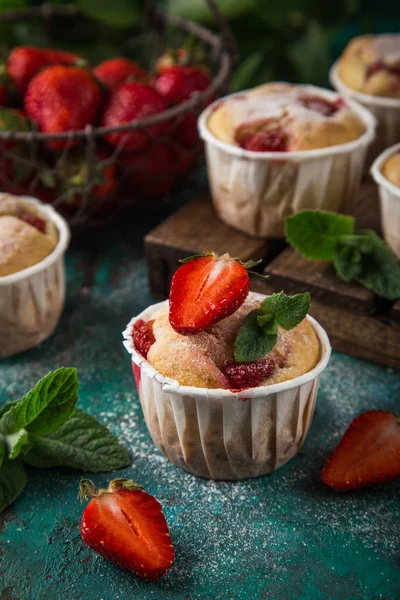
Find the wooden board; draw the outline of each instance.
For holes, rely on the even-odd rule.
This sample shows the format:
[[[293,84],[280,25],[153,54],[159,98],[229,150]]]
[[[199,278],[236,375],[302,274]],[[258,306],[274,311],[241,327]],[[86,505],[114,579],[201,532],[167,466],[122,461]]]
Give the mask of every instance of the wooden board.
[[[312,295],[312,314],[328,332],[334,349],[368,360],[400,369],[400,301],[393,305],[379,299],[359,284],[345,282],[338,277],[329,263],[306,260],[281,240],[261,239],[248,236],[231,228],[220,220],[214,211],[209,195],[194,200],[169,218],[145,237],[145,248],[148,261],[151,294],[158,299],[167,298],[171,279],[180,259],[186,256],[211,249],[220,254],[227,252],[243,260],[263,258],[263,271],[270,276],[266,281],[252,280],[252,289],[265,293],[284,290],[288,293],[296,293],[309,290]],[[380,231],[379,206],[376,187],[371,180],[366,180],[354,202],[354,214],[359,228],[370,228]]]

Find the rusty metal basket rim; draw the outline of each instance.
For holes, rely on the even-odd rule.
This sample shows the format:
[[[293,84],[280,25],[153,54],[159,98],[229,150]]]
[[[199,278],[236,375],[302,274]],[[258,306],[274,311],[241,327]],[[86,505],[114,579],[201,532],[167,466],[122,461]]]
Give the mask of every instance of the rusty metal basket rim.
[[[215,34],[203,26],[178,16],[168,14],[163,11],[154,11],[154,17],[167,24],[194,34],[204,42],[211,46],[218,57],[219,67],[209,87],[204,91],[194,93],[188,100],[157,114],[147,118],[135,120],[129,123],[115,127],[97,127],[89,124],[83,129],[57,133],[45,133],[38,131],[25,132],[11,131],[0,131],[0,140],[8,141],[10,140],[30,142],[45,142],[53,140],[65,140],[72,141],[78,139],[91,139],[104,136],[111,133],[119,133],[132,131],[156,124],[197,109],[203,105],[226,81],[230,73],[235,60],[234,53],[226,39],[224,34]],[[38,18],[49,18],[53,16],[74,16],[80,14],[79,9],[73,5],[59,5],[43,4],[38,7],[32,7],[22,10],[11,10],[0,13],[0,21],[7,21]]]

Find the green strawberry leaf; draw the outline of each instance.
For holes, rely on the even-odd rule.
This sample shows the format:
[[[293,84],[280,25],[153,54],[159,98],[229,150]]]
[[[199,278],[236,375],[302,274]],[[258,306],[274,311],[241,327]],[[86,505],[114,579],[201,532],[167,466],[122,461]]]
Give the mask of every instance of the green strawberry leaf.
[[[273,294],[265,299],[261,305],[260,310],[261,313],[269,316],[273,314],[279,326],[286,330],[289,330],[297,326],[306,316],[310,308],[310,294],[306,292],[302,294],[297,294],[293,296],[286,296],[283,292]]]
[[[131,464],[129,453],[105,426],[97,422],[95,418],[80,409],[76,409],[73,415],[56,431],[45,436],[34,433],[29,436],[33,447],[23,458],[24,462],[36,467],[42,468],[60,466],[72,467],[84,471],[98,472],[115,470]]]
[[[355,222],[353,217],[323,211],[309,210],[305,210],[285,218],[285,231],[288,242],[303,255],[308,258],[314,260],[323,260],[330,261],[334,260],[336,247],[339,238],[346,235],[350,235],[353,231]]]
[[[257,360],[269,352],[275,345],[277,341],[277,334],[270,334],[265,331],[259,326],[258,321],[259,312],[256,308],[248,314],[243,320],[236,337],[234,350],[235,360],[238,362],[252,362]]]
[[[23,465],[20,461],[12,461],[7,458],[4,458],[0,471],[0,513],[19,496],[26,484],[27,479]]]
[[[0,418],[0,431],[7,434],[15,433],[24,428],[31,432],[44,434],[54,431],[71,416],[78,398],[78,382],[76,369],[62,367],[41,379],[33,389],[7,412]]]
[[[4,108],[0,108],[0,130],[9,131],[17,131],[22,132],[31,130],[30,123],[28,119],[22,116],[12,109]]]
[[[6,444],[9,450],[9,460],[15,460],[20,454],[28,451],[30,447],[30,442],[28,432],[24,429],[18,430],[18,432],[6,435],[5,438]]]

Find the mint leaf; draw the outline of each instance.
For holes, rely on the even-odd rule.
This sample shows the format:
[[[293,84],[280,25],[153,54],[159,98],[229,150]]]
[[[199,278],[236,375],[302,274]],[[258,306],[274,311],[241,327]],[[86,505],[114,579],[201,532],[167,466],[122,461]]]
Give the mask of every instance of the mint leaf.
[[[306,316],[310,308],[310,294],[306,292],[302,294],[297,294],[293,296],[286,296],[283,291],[277,294],[273,294],[265,299],[261,305],[260,310],[263,313],[274,316],[279,326],[286,330],[289,330],[297,326]]]
[[[277,335],[265,332],[258,324],[259,311],[255,309],[248,314],[243,320],[236,337],[234,353],[236,362],[252,362],[257,360],[269,352],[275,345],[277,341]]]
[[[95,418],[76,408],[73,415],[56,431],[45,436],[34,433],[30,434],[30,440],[33,444],[31,449],[22,459],[27,463],[38,468],[61,466],[67,466],[86,471],[97,472],[114,470],[129,465],[131,461],[128,452],[105,426],[97,422]]]
[[[15,433],[24,428],[31,432],[45,434],[55,430],[71,416],[78,398],[78,380],[75,368],[60,368],[41,379],[35,387],[6,413],[0,418],[0,431],[7,433]]]
[[[278,329],[278,325],[275,317],[268,314],[264,315],[259,314],[257,317],[257,322],[260,328],[261,327],[266,333],[271,334],[277,334]]]
[[[361,237],[367,237],[369,241],[367,245],[365,242],[360,242],[360,268],[354,278],[378,296],[393,301],[400,298],[400,264],[392,252],[373,230],[371,230],[359,231]],[[338,254],[340,254],[345,241],[339,244]],[[337,272],[343,276],[343,265],[340,265],[340,271]],[[340,258],[334,263],[340,262]]]
[[[9,450],[9,458],[12,460],[16,459],[23,451],[26,452],[29,448],[30,444],[28,432],[24,429],[18,430],[18,432],[6,435],[5,438],[6,444]]]
[[[26,484],[27,478],[22,463],[19,461],[12,461],[7,458],[4,458],[0,471],[0,513],[19,496]]]
[[[6,456],[6,444],[4,436],[0,433],[0,469],[1,467],[1,466],[5,456]]]
[[[5,414],[10,411],[10,409],[17,405],[18,403],[18,401],[9,401],[5,403],[0,407],[0,419]]]
[[[330,261],[334,260],[337,241],[342,236],[352,234],[355,222],[353,217],[323,211],[309,210],[305,210],[285,218],[285,231],[288,242],[296,249],[307,258],[315,260],[325,260]]]

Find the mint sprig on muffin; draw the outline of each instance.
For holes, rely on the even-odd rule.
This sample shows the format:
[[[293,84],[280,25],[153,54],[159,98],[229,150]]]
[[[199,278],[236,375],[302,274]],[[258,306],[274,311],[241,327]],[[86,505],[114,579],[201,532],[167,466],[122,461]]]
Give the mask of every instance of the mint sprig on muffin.
[[[278,326],[286,330],[293,329],[305,318],[310,308],[310,294],[307,292],[288,297],[283,291],[271,295],[262,302],[259,309],[252,310],[243,320],[236,337],[234,350],[235,360],[239,362],[253,362],[263,357],[274,348],[278,339]]]
[[[313,210],[305,210],[286,218],[285,231],[288,242],[305,257],[312,260],[320,260],[332,262],[338,275],[346,281],[357,281],[378,296],[393,301],[400,299],[400,264],[392,252],[373,230],[355,230],[355,218],[328,212]]]

